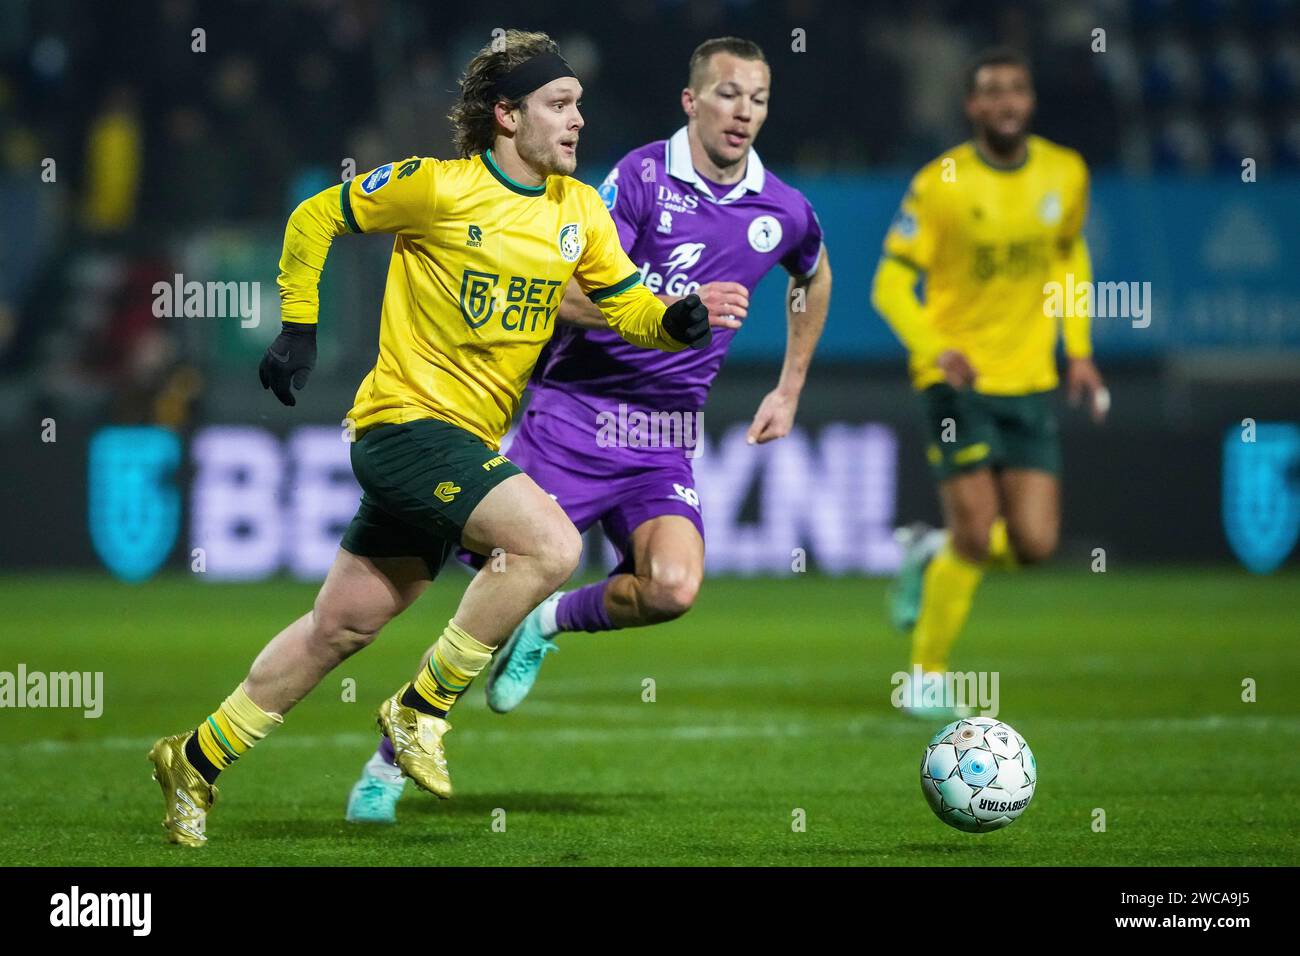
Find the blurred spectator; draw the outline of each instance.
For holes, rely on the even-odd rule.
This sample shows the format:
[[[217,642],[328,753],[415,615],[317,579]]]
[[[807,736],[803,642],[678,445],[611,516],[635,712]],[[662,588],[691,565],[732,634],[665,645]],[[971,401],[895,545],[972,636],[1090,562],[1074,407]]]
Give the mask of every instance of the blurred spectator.
[[[119,233],[130,227],[135,220],[141,173],[143,144],[135,92],[127,84],[118,84],[109,91],[99,114],[92,122],[87,134],[83,212],[83,224],[92,233]]]

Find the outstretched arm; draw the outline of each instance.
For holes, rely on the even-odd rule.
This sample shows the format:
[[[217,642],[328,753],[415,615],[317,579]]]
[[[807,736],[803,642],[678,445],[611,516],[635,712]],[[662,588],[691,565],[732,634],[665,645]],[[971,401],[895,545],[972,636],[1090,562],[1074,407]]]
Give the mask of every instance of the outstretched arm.
[[[696,295],[692,294],[667,307],[639,282],[639,276],[633,274],[628,281],[635,280],[631,285],[617,290],[591,293],[589,297],[597,306],[606,323],[628,342],[639,346],[674,352],[686,347],[697,349],[706,347],[712,339],[707,311]]]
[[[559,321],[583,328],[601,330],[609,327],[599,307],[582,294],[576,283],[570,282],[565,288],[557,317]]]
[[[711,327],[739,328],[747,315],[748,293],[744,286],[733,282],[713,282],[699,287],[698,294],[709,313],[709,323]],[[557,318],[565,323],[588,329],[605,329],[609,326],[598,306],[589,300],[572,283],[566,287]],[[667,307],[678,301],[681,297],[662,294],[655,295]]]
[[[776,387],[764,397],[748,430],[747,439],[750,444],[761,444],[788,434],[793,425],[800,396],[815,349],[822,333],[828,312],[832,285],[832,272],[824,249],[819,266],[812,276],[790,279],[787,291],[786,313],[787,323],[787,342],[782,370]]]
[[[688,346],[696,349],[706,347],[712,337],[707,312],[694,294],[667,307],[642,284],[640,274],[622,248],[615,224],[594,190],[585,186],[589,217],[580,255],[576,262],[573,277],[578,288],[599,311],[607,325],[627,341],[639,346],[674,352]]]

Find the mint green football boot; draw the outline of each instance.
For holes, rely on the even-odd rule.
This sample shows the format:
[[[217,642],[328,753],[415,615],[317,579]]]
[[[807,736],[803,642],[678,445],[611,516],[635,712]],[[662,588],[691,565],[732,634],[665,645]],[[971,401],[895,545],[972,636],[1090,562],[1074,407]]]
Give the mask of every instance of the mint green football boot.
[[[900,708],[903,713],[910,716],[935,721],[939,720],[948,721],[972,717],[975,713],[974,709],[965,704],[959,704],[954,700],[947,699],[948,695],[939,689],[946,687],[946,674],[933,672],[922,675],[922,684],[918,686],[911,681],[910,675]],[[934,685],[927,695],[927,687],[932,681]],[[926,701],[935,700],[931,704]]]
[[[530,612],[493,657],[486,687],[487,704],[496,713],[507,713],[519,705],[532,689],[545,656],[558,649],[551,639],[555,632],[548,634],[542,622],[544,618],[554,619],[553,603],[558,602],[562,592],[556,592]]]
[[[405,789],[406,777],[401,777],[393,782],[374,774],[367,765],[349,795],[345,817],[348,822],[361,823],[396,823],[396,806]]]
[[[895,538],[904,548],[904,555],[898,573],[889,589],[887,598],[889,617],[892,625],[903,634],[910,634],[917,622],[920,612],[925,571],[930,561],[941,548],[946,538],[946,532],[940,529],[934,529],[922,523],[916,523],[907,527],[896,529]]]

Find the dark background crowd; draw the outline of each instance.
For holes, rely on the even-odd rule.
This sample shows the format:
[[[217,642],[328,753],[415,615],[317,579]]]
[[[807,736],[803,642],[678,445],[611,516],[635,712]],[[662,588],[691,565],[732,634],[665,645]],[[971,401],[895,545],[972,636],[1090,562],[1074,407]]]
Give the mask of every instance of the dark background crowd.
[[[1037,131],[1080,150],[1093,169],[1141,177],[1234,175],[1244,155],[1281,174],[1300,170],[1300,3],[1289,0],[1081,0],[1077,2],[761,0],[575,0],[555,5],[408,0],[0,0],[0,206],[7,222],[0,248],[0,410],[25,415],[32,397],[119,418],[150,417],[143,407],[168,386],[187,349],[151,312],[151,282],[171,273],[184,242],[228,228],[279,230],[295,202],[355,171],[408,155],[451,156],[448,114],[462,65],[502,27],[545,29],[555,37],[587,87],[579,176],[597,181],[623,151],[673,131],[682,122],[678,99],[690,52],[705,37],[733,34],[755,39],[765,48],[773,70],[772,114],[758,146],[768,164],[794,178],[910,171],[968,134],[960,103],[964,66],[979,48],[996,42],[1020,47],[1033,61],[1039,101]]]
[[[1026,50],[1035,64],[1042,134],[1077,146],[1095,169],[1205,171],[1249,155],[1281,166],[1300,167],[1300,4],[1283,0],[1188,0],[1184,2],[968,2],[850,3],[825,0],[575,0],[544,8],[489,1],[465,4],[420,0],[44,0],[0,0],[0,126],[4,172],[21,175],[51,156],[82,196],[85,223],[109,229],[135,222],[169,225],[280,216],[296,181],[352,157],[363,169],[397,154],[451,155],[445,116],[455,97],[459,68],[499,27],[548,28],[587,85],[582,165],[602,168],[632,144],[679,121],[675,93],[684,84],[686,60],[699,39],[726,33],[754,38],[764,46],[773,65],[774,111],[762,151],[781,168],[848,173],[883,166],[914,167],[966,135],[958,97],[964,64],[980,45],[1001,41]],[[203,29],[204,52],[195,52],[194,29]]]

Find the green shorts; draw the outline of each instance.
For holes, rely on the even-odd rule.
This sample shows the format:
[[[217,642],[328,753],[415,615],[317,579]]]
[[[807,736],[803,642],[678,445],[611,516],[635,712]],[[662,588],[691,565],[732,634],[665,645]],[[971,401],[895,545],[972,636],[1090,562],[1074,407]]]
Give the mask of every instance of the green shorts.
[[[510,461],[465,430],[437,419],[423,419],[412,422],[380,425],[367,430],[351,445],[351,465],[363,492],[358,511],[343,536],[341,547],[352,554],[368,557],[423,557],[433,579],[448,556],[460,545],[463,529],[475,507],[498,483],[522,471]]]
[[[1059,475],[1061,468],[1061,455],[1057,421],[1053,406],[1053,391],[1013,396],[984,395],[968,389],[957,390],[945,384],[935,384],[921,392],[926,418],[928,460],[938,480],[986,467],[1036,469]]]

